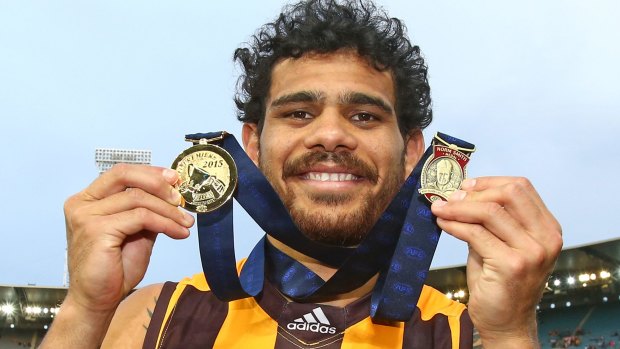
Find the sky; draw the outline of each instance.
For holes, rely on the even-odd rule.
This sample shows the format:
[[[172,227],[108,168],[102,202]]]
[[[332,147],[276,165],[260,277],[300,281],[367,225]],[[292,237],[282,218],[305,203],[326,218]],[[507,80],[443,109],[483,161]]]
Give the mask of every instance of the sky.
[[[66,247],[63,208],[66,198],[86,187],[98,174],[94,159],[95,147],[151,149],[153,166],[170,166],[175,157],[189,145],[182,138],[187,133],[227,130],[239,138],[241,126],[236,120],[232,98],[239,70],[232,62],[232,52],[263,24],[273,19],[282,7],[283,1],[68,1],[0,0],[0,181],[3,185],[0,206],[0,284],[52,286],[63,285]],[[405,20],[411,40],[420,46],[428,64],[435,119],[425,132],[427,143],[437,130],[477,144],[468,169],[470,176],[511,175],[528,177],[563,226],[565,248],[620,237],[614,217],[618,214],[620,160],[617,137],[620,132],[620,44],[620,3],[614,0],[600,1],[551,0],[547,1],[391,1],[380,2],[391,15]],[[185,277],[201,270],[195,228],[189,238],[182,241],[159,237],[142,285]],[[235,236],[238,257],[245,256],[263,233],[236,205]],[[435,268],[466,263],[467,245],[443,233],[433,264]]]

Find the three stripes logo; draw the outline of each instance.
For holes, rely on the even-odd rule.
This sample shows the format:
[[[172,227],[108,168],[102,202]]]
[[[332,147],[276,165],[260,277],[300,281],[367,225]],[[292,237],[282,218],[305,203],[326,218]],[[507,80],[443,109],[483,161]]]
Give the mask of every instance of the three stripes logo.
[[[317,307],[310,312],[305,314],[301,317],[294,320],[294,321],[287,324],[287,329],[291,330],[308,331],[317,333],[330,334],[336,334],[336,328],[332,326],[321,308]]]

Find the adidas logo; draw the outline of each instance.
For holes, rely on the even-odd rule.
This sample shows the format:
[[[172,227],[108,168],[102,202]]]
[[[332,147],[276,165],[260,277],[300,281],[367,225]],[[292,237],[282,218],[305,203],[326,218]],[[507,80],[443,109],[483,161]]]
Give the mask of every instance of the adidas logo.
[[[332,326],[321,308],[317,307],[310,312],[297,319],[287,324],[287,329],[292,330],[308,331],[317,333],[330,334],[336,334],[336,328]]]

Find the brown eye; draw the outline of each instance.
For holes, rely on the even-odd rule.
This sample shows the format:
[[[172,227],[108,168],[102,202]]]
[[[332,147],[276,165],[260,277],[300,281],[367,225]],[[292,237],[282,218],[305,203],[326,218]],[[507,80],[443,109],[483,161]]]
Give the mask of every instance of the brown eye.
[[[311,116],[308,112],[302,111],[295,111],[291,113],[290,112],[289,117],[297,119],[307,119],[311,118]]]
[[[367,113],[357,113],[359,114],[355,114],[351,119],[351,120],[361,122],[368,122],[373,121],[377,119],[374,115]]]

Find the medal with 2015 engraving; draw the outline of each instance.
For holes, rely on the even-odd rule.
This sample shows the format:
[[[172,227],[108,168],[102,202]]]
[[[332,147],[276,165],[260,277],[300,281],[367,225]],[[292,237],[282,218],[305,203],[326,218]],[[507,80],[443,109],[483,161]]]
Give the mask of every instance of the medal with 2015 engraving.
[[[173,162],[172,169],[176,170],[180,177],[178,189],[182,196],[181,206],[190,211],[198,213],[210,212],[220,207],[232,197],[237,184],[237,169],[233,158],[227,151],[220,147],[209,143],[214,141],[221,140],[224,134],[215,139],[185,140],[197,143],[180,154]]]
[[[442,200],[447,201],[450,195],[461,187],[461,183],[466,177],[466,166],[470,159],[470,155],[475,151],[475,148],[470,149],[459,147],[446,141],[436,134],[432,141],[433,149],[433,154],[428,158],[423,167],[421,175],[421,187],[418,191],[422,194],[431,202],[438,200]]]

